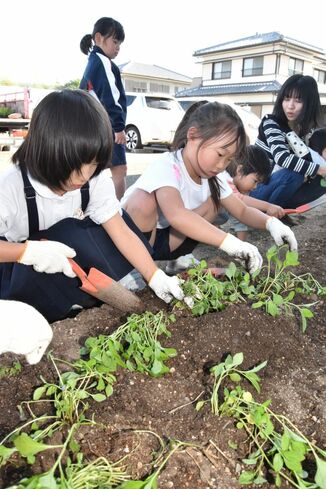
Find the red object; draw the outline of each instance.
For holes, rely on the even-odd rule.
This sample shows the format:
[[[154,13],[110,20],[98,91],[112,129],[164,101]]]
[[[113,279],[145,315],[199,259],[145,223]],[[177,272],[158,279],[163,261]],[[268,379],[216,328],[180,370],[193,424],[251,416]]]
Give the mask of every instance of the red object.
[[[326,203],[326,194],[323,195],[310,203],[309,203],[301,205],[295,209],[284,209],[285,213],[288,214],[300,214],[308,211],[316,207],[325,203]]]

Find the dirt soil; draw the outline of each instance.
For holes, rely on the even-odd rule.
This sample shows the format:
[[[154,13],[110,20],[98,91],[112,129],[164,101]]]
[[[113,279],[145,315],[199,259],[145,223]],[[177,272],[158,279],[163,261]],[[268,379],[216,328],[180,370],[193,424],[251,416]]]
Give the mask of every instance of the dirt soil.
[[[286,415],[310,439],[315,441],[320,448],[326,449],[326,301],[324,297],[314,309],[315,317],[309,320],[307,331],[302,334],[299,318],[284,317],[272,318],[260,310],[254,310],[245,305],[233,305],[221,312],[194,317],[187,311],[177,312],[177,321],[169,326],[171,338],[160,338],[163,345],[177,349],[177,356],[168,362],[171,372],[158,379],[120,369],[112,396],[102,403],[91,402],[87,415],[102,423],[101,427],[84,427],[78,433],[78,440],[87,460],[92,460],[101,455],[113,461],[128,455],[124,462],[131,477],[140,479],[151,473],[153,456],[160,449],[157,434],[164,440],[179,440],[200,445],[202,449],[190,448],[176,452],[169,460],[158,479],[158,489],[206,489],[210,488],[227,489],[240,488],[237,478],[243,467],[241,460],[246,454],[247,447],[243,432],[236,429],[232,420],[224,417],[220,418],[212,414],[208,405],[198,412],[194,408],[196,398],[207,398],[210,382],[209,367],[222,361],[227,353],[243,352],[245,369],[267,360],[267,367],[259,373],[262,380],[262,391],[255,398],[262,401],[270,398],[272,411]],[[87,337],[110,333],[127,320],[118,311],[106,305],[99,308],[83,311],[77,317],[53,324],[54,338],[51,347],[54,356],[70,361],[79,358],[79,350]],[[31,399],[34,388],[41,384],[40,375],[47,380],[55,379],[55,372],[46,356],[37,366],[28,366],[22,357],[18,357],[24,367],[17,376],[0,378],[0,440],[22,422],[17,406],[23,401]],[[298,238],[300,265],[296,272],[311,272],[320,283],[326,284],[326,260],[325,247],[326,207],[322,206],[305,215],[292,218],[296,225],[292,228]],[[48,451],[42,454],[34,468],[19,464],[7,464],[0,472],[0,487],[5,488],[36,471],[46,471],[53,463],[52,454]],[[205,258],[212,267],[227,257],[206,246],[199,246],[195,252],[196,258]],[[139,294],[153,313],[161,309],[171,312],[171,306],[165,306],[146,288]],[[249,240],[258,246],[263,255],[273,243],[268,233],[253,231]],[[17,356],[6,354],[1,356],[0,365],[10,364]],[[238,442],[239,450],[230,448],[229,441]],[[259,487],[274,487],[266,484]],[[284,482],[282,487],[290,487]]]

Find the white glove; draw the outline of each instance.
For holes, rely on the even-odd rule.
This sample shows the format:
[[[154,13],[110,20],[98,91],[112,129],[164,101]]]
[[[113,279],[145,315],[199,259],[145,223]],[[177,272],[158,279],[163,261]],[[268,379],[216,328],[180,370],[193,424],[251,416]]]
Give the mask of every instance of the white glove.
[[[54,273],[62,272],[67,276],[72,278],[76,276],[72,269],[67,257],[72,258],[76,255],[75,251],[73,249],[62,243],[54,241],[26,241],[26,248],[23,254],[17,262],[27,265],[32,265],[35,271],[39,272]]]
[[[241,240],[230,234],[227,234],[220,247],[221,250],[234,257],[239,259],[243,266],[252,274],[262,266],[263,260],[256,246],[249,243]]]
[[[181,280],[176,276],[171,277],[165,274],[162,270],[159,269],[155,271],[148,284],[150,288],[154,291],[156,295],[167,303],[171,302],[172,298],[174,297],[179,300],[181,300],[184,298],[184,294],[180,286]]]
[[[285,243],[289,244],[290,250],[297,250],[297,242],[294,234],[292,230],[288,226],[284,225],[281,221],[274,217],[270,217],[266,223],[266,228],[270,233],[274,240],[277,246],[279,246]]]

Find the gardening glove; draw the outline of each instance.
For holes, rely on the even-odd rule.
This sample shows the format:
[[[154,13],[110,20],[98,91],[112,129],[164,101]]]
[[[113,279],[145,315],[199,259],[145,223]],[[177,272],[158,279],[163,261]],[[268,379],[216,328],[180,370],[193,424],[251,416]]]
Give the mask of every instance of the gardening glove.
[[[177,276],[173,276],[171,277],[167,275],[161,270],[157,269],[154,273],[150,280],[148,284],[150,288],[154,291],[156,295],[167,303],[171,302],[174,296],[177,300],[181,300],[184,298],[184,294],[180,286],[181,282]]]
[[[266,228],[270,233],[274,240],[277,246],[279,246],[285,243],[289,245],[290,250],[293,251],[297,250],[297,242],[294,234],[292,230],[288,226],[284,225],[281,221],[274,217],[267,218]]]
[[[256,246],[249,243],[241,240],[230,234],[227,234],[220,246],[220,249],[230,255],[240,260],[240,261],[251,274],[262,267],[263,260]]]
[[[76,276],[71,267],[67,257],[72,258],[76,255],[74,250],[62,243],[54,241],[26,241],[25,245],[26,245],[24,252],[17,261],[25,265],[32,265],[36,272],[55,273],[62,272],[67,276],[72,278]]]

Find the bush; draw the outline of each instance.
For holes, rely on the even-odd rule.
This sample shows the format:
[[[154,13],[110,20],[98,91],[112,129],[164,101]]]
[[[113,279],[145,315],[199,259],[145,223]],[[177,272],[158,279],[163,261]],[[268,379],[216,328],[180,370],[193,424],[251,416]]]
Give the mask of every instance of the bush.
[[[11,108],[7,107],[0,107],[0,118],[7,118],[9,114],[13,113],[13,110]]]

